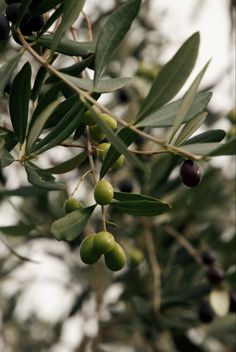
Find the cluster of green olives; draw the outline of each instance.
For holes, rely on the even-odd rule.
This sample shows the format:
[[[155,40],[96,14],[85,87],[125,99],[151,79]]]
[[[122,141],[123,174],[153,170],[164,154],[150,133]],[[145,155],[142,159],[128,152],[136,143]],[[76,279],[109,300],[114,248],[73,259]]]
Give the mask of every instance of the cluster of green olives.
[[[21,4],[21,0],[5,0],[7,6],[4,15],[0,15],[0,40],[6,40],[9,36],[11,30],[13,39],[19,44],[21,45],[21,42],[15,30],[14,25],[16,24],[19,11]],[[40,15],[34,16],[32,12],[34,8],[38,5],[39,1],[37,0],[32,0],[27,11],[22,20],[20,26],[21,33],[24,35],[32,35],[33,32],[39,32],[43,27],[45,23],[44,16]]]
[[[93,233],[87,236],[82,242],[80,248],[80,256],[82,261],[86,264],[90,265],[95,263],[99,260],[102,255],[104,255],[105,263],[108,268],[113,271],[119,271],[125,266],[126,262],[126,255],[124,251],[120,245],[115,240],[113,235],[109,232],[105,231],[102,231],[98,233]]]

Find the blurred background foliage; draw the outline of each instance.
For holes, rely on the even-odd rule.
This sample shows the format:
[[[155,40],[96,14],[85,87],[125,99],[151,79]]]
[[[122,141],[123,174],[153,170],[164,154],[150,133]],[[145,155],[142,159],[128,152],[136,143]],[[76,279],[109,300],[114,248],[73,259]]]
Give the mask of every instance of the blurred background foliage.
[[[57,242],[50,232],[50,224],[63,214],[63,204],[68,194],[62,191],[50,193],[32,188],[28,189],[19,170],[16,166],[17,186],[13,189],[8,169],[0,170],[0,211],[3,218],[8,211],[12,214],[12,225],[19,224],[17,231],[10,227],[0,229],[0,350],[6,352],[80,352],[84,351],[161,352],[234,352],[236,347],[235,332],[235,314],[229,312],[230,296],[236,290],[235,255],[235,208],[234,157],[225,158],[221,167],[209,161],[199,163],[203,173],[203,180],[197,188],[189,190],[182,185],[178,171],[182,161],[179,157],[158,155],[152,157],[142,156],[143,162],[151,163],[151,178],[128,165],[110,175],[111,182],[118,191],[138,191],[170,201],[173,206],[170,212],[152,219],[135,218],[110,210],[109,217],[118,227],[110,225],[109,229],[126,250],[129,264],[125,270],[116,274],[109,273],[102,261],[93,267],[83,265],[78,254],[82,236],[70,243]],[[133,83],[113,94],[109,94],[104,101],[107,106],[126,118],[133,115],[161,65],[160,55],[170,40],[158,31],[158,26],[149,20],[149,1],[145,1],[133,29],[111,61],[108,72],[112,76],[119,76],[124,71],[134,74]],[[224,270],[224,279],[217,285],[210,283],[207,277],[208,266],[202,263],[199,253],[208,250],[213,251],[216,257],[216,266]],[[102,4],[94,6],[91,18],[94,34],[107,16],[120,1],[113,1],[108,9]],[[212,304],[214,318],[210,324],[204,324],[199,317],[199,307],[203,301]],[[72,190],[85,170],[85,166],[62,177]],[[235,118],[224,115],[220,119],[226,122],[228,136],[235,132]],[[219,120],[220,111],[209,110],[208,126]],[[81,191],[81,198],[87,199],[93,186],[86,178],[86,185]],[[228,8],[233,33],[235,1],[230,1]],[[140,138],[135,142],[141,150],[149,150],[149,143]],[[91,226],[97,231],[100,227],[100,221],[95,212]],[[55,153],[48,153],[49,162],[56,163]],[[86,36],[87,26],[82,22],[80,32]],[[2,101],[0,113],[4,113],[5,106]],[[33,230],[31,224],[37,224],[37,231]],[[73,151],[66,150],[66,155],[73,155]],[[204,1],[199,1],[197,6],[203,6]],[[29,226],[20,226],[22,221]],[[234,107],[228,106],[228,112]],[[157,132],[162,135],[161,129]]]

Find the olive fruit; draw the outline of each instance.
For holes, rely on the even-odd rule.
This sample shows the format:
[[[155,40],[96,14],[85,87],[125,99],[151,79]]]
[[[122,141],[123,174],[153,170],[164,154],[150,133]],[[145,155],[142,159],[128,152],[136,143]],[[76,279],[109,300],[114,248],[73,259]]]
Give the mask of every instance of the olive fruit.
[[[182,164],[180,170],[180,176],[182,180],[183,184],[189,187],[194,187],[198,185],[201,181],[202,177],[201,172],[196,162],[192,160],[185,160]]]
[[[112,186],[109,182],[104,180],[100,180],[96,185],[94,189],[94,196],[95,200],[98,204],[103,205],[109,204],[112,200],[114,195],[114,191]]]
[[[220,268],[212,267],[210,268],[209,268],[206,274],[208,279],[210,283],[214,284],[218,284],[222,282],[224,278],[224,271]]]
[[[129,193],[132,192],[133,188],[133,184],[131,180],[129,179],[124,179],[120,181],[118,185],[119,189],[121,192],[125,192]]]
[[[107,123],[107,124],[111,129],[116,130],[117,128],[117,122],[114,118],[109,115],[105,113],[102,113],[100,116],[103,121]]]
[[[22,1],[20,0],[6,0],[4,1],[8,4],[15,3],[19,3]]]
[[[215,263],[216,259],[216,258],[215,254],[211,251],[207,250],[205,250],[201,252],[200,255],[201,258],[203,263],[209,266],[210,266]]]
[[[30,18],[24,26],[24,30],[28,32],[29,33],[35,32],[39,32],[43,27],[45,23],[44,16],[42,15],[38,15],[40,16],[35,16]]]
[[[199,320],[203,323],[209,323],[213,321],[214,317],[214,312],[212,308],[208,302],[204,301],[202,301],[199,306],[198,309],[198,316]]]
[[[98,253],[94,245],[94,240],[96,236],[96,234],[91,234],[87,236],[86,236],[84,240],[82,242],[80,246],[80,255],[81,259],[84,263],[89,265],[93,264],[97,262],[101,255],[101,253]]]
[[[99,143],[103,141],[105,137],[105,135],[102,131],[97,125],[94,124],[89,126],[90,136],[93,140]]]
[[[10,32],[10,28],[9,23],[6,17],[7,16],[1,15],[0,16],[0,40],[4,40],[8,38]]]
[[[229,311],[232,313],[236,313],[236,292],[231,292],[230,297],[230,304]]]
[[[227,118],[232,124],[236,124],[236,107],[231,110],[229,112],[226,117],[227,117]]]
[[[94,247],[98,253],[105,254],[111,251],[113,248],[115,244],[115,240],[113,236],[110,232],[104,231],[100,231],[102,232],[97,233],[94,239],[94,243],[93,241]]]
[[[108,268],[113,271],[118,271],[122,269],[125,266],[126,262],[126,255],[124,251],[120,245],[116,242],[112,250],[108,253],[104,255],[105,259],[105,263]]]
[[[89,125],[94,125],[95,123],[95,121],[93,117],[93,112],[91,110],[87,110],[89,111],[86,111],[83,117],[84,118],[84,122],[85,124],[91,126]],[[91,109],[95,110],[95,112],[99,115],[101,115],[101,111],[100,110],[97,106],[93,106],[93,108]]]
[[[103,161],[107,152],[110,147],[110,143],[104,143],[106,142],[99,144],[97,148],[97,154],[100,161],[101,162]]]
[[[64,204],[64,212],[67,214],[75,210],[83,208],[82,204],[76,199],[72,197],[71,197],[67,199]]]
[[[129,257],[128,255],[129,261],[129,266],[132,268],[134,268],[138,266],[144,259],[144,255],[142,251],[138,248],[134,247],[129,252]]]
[[[18,13],[20,5],[20,3],[14,2],[10,4],[6,7],[6,16],[8,20],[9,21],[13,23],[14,25],[16,22]]]

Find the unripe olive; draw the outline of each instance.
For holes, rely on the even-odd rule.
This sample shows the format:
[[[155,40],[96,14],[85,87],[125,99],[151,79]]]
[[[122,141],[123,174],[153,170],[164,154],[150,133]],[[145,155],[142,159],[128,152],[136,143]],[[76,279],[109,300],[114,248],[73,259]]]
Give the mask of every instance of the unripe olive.
[[[82,204],[76,199],[72,197],[71,197],[67,199],[64,204],[64,212],[67,214],[75,210],[83,208]]]
[[[120,155],[113,164],[112,167],[113,170],[117,170],[118,169],[123,165],[124,161],[124,156],[122,155]]]
[[[89,128],[91,138],[95,141],[99,143],[103,141],[105,137],[105,135],[99,127],[100,126],[98,126],[94,124],[95,125],[90,125]]]
[[[94,189],[94,195],[95,201],[99,204],[104,205],[109,204],[112,200],[114,195],[114,191],[112,186],[109,182],[104,180],[100,180],[96,185]]]
[[[87,236],[86,236],[84,240],[82,242],[80,246],[80,255],[81,259],[84,263],[89,265],[93,264],[97,262],[101,255],[101,254],[97,252],[95,247],[94,246],[94,241],[96,234],[91,234]]]
[[[182,180],[183,184],[189,187],[194,187],[198,185],[201,181],[202,177],[201,172],[196,162],[192,160],[185,160],[182,164],[180,170],[180,176]]]
[[[0,15],[0,40],[4,40],[8,38],[10,31],[10,27],[7,19],[6,16],[2,15]]]
[[[120,245],[116,242],[112,250],[108,253],[104,255],[105,259],[105,263],[108,268],[113,271],[118,271],[122,269],[125,266],[126,262],[126,255],[124,251]]]
[[[94,239],[93,246],[94,244],[94,247],[98,253],[105,254],[111,251],[113,248],[115,244],[115,240],[112,234],[106,231],[102,231],[98,233],[97,233]]]
[[[117,122],[114,118],[107,114],[103,113],[102,112],[101,116],[100,116],[103,121],[107,123],[107,124],[111,129],[116,130],[117,128]]]
[[[232,124],[236,124],[236,107],[234,108],[228,113],[226,117],[227,117],[227,118]]]
[[[110,147],[110,143],[104,143],[106,142],[99,144],[97,148],[97,154],[100,161],[101,162],[103,162],[104,159],[108,150]]]
[[[138,248],[135,248],[135,247],[131,249],[129,253],[129,263],[130,267],[135,267],[139,265],[144,259],[144,255],[142,251]]]
[[[85,124],[91,126],[89,125],[94,125],[96,123],[93,117],[93,112],[91,110],[87,110],[89,111],[86,111],[84,115],[83,114],[84,122]],[[98,115],[101,115],[101,111],[100,110],[97,106],[93,106],[92,109],[95,110]]]

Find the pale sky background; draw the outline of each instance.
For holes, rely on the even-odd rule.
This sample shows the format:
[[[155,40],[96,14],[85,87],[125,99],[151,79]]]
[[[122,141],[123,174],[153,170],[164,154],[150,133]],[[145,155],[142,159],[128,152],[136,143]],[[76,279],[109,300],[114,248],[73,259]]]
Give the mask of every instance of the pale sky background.
[[[214,92],[210,106],[224,115],[235,102],[235,84],[233,76],[235,72],[235,48],[230,40],[230,28],[227,5],[228,1],[224,0],[152,0],[151,5],[150,17],[154,23],[159,18],[161,13],[165,14],[156,24],[162,34],[170,40],[170,44],[163,54],[163,62],[167,61],[187,38],[195,31],[200,31],[201,37],[201,43],[199,56],[193,77],[211,57],[212,61],[203,81],[203,87],[220,80]],[[40,265],[26,263],[11,276],[2,287],[4,293],[10,295],[14,293],[25,282],[32,280],[32,284],[28,285],[24,293],[20,295],[16,310],[17,317],[23,321],[33,312],[41,318],[50,321],[56,321],[67,313],[75,294],[74,290],[65,291],[63,284],[70,281],[68,269],[60,261],[45,254],[45,249],[53,245],[53,251],[60,253],[66,253],[66,246],[59,242],[52,243],[46,240],[26,248],[22,246],[19,250],[22,253],[40,261]],[[91,300],[90,311],[85,313],[86,319],[77,316],[67,321],[64,325],[61,340],[48,352],[73,352],[83,333],[96,333],[96,320],[92,318],[95,307]],[[0,225],[12,225],[12,219],[16,219],[16,214],[10,205],[1,205]],[[110,6],[113,1],[88,0],[84,11],[89,14],[95,3]],[[18,181],[9,168],[9,184],[16,186],[21,177],[25,177],[25,172],[18,170]],[[116,289],[110,297],[108,292],[108,301],[118,293]],[[202,2],[202,7],[198,12],[196,6]],[[227,74],[225,73],[230,66],[232,71]],[[0,243],[0,253],[5,250]],[[75,290],[81,290],[78,286]]]

